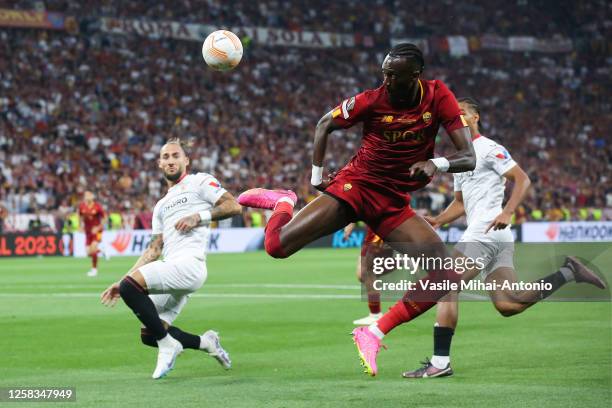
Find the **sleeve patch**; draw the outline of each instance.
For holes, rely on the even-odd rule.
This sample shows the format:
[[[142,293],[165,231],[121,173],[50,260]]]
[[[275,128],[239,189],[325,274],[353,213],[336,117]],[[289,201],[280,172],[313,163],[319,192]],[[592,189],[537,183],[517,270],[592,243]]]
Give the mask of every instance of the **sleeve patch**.
[[[355,98],[354,96],[342,102],[341,107],[342,114],[344,119],[348,119],[349,117],[349,112],[354,109],[355,103]]]
[[[510,155],[508,151],[502,148],[498,149],[495,155],[496,158],[503,159],[509,159],[510,157]]]

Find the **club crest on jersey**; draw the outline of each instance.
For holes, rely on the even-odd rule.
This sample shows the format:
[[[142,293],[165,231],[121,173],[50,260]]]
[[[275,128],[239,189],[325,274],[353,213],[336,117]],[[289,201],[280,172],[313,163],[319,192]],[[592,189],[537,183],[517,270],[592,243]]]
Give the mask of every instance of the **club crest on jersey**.
[[[350,183],[345,183],[343,187],[343,190],[346,192],[352,189],[352,184]]]
[[[384,115],[381,120],[381,122],[386,123],[391,123],[393,120],[393,116],[391,115]]]
[[[425,112],[422,116],[424,122],[426,123],[430,123],[432,118],[432,114],[429,112]]]

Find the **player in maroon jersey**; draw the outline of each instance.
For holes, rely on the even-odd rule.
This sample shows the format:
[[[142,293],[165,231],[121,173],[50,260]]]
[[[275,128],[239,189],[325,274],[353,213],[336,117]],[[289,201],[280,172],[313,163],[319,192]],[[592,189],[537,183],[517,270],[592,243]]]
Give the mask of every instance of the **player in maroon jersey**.
[[[275,209],[266,227],[265,248],[270,255],[277,258],[286,258],[313,240],[339,230],[352,221],[362,220],[389,245],[404,253],[417,251],[428,257],[445,257],[449,256],[439,237],[427,222],[410,207],[410,192],[425,186],[437,172],[461,172],[474,170],[476,161],[469,130],[452,92],[439,80],[421,80],[420,76],[424,68],[424,60],[421,51],[413,44],[402,43],[393,47],[382,63],[383,84],[376,89],[368,90],[346,100],[319,120],[315,133],[311,184],[325,193],[311,202],[293,218],[293,213],[296,197],[292,191],[256,189],[247,190],[238,199],[243,206]],[[373,325],[356,329],[353,333],[362,362],[371,376],[377,373],[376,358],[383,336],[395,327],[416,317],[430,308],[448,291],[424,289],[417,283],[417,289],[409,292]],[[363,122],[362,146],[352,160],[331,179],[323,180],[323,161],[329,134],[336,130],[350,127]],[[457,151],[447,157],[433,158],[435,139],[440,126],[445,127]],[[451,270],[429,271],[428,281],[436,283],[446,280],[459,283],[460,275]]]
[[[101,251],[99,246],[102,239],[102,235],[103,227],[106,217],[105,213],[100,203],[95,201],[95,197],[92,191],[85,191],[84,196],[84,200],[80,203],[78,211],[86,237],[86,254],[91,257],[92,264],[92,268],[86,275],[92,277],[97,276],[97,265],[98,255]]]
[[[368,316],[353,321],[353,324],[360,326],[369,325],[377,321],[382,317],[381,306],[381,292],[374,287],[374,282],[377,276],[379,277],[395,270],[395,268],[383,268],[383,271],[379,273],[374,273],[374,259],[392,257],[394,253],[393,249],[386,245],[382,239],[369,228],[367,228],[362,244],[361,249],[356,268],[356,275],[358,280],[362,285],[367,297],[369,313]],[[347,240],[357,224],[351,223],[344,228],[344,239]]]

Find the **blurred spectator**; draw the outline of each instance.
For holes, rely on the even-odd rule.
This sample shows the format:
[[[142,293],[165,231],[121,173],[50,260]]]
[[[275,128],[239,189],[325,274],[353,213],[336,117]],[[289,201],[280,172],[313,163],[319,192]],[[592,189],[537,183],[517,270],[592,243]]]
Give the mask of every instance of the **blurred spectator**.
[[[55,210],[59,219],[68,219],[84,189],[94,189],[108,212],[118,214],[110,228],[150,228],[150,210],[166,189],[155,160],[164,141],[174,135],[193,142],[191,171],[213,172],[234,195],[254,186],[296,189],[302,206],[317,195],[308,183],[314,127],[319,117],[355,92],[381,84],[380,64],[387,46],[329,50],[255,46],[246,50],[242,64],[231,73],[223,74],[206,69],[199,55],[199,43],[108,35],[93,31],[77,35],[58,32],[0,28],[0,199],[11,213]],[[607,2],[509,2],[490,0],[477,4],[451,2],[443,14],[435,4],[395,0],[322,2],[233,1],[231,14],[220,0],[208,0],[206,8],[194,1],[127,2],[114,0],[85,3],[53,0],[45,2],[48,9],[73,14],[83,19],[104,16],[158,19],[371,34],[387,45],[389,37],[495,33],[503,35],[571,36],[580,47],[568,54],[548,54],[481,51],[458,59],[438,52],[427,55],[425,77],[443,79],[458,96],[473,96],[482,102],[483,134],[504,144],[533,180],[533,187],[515,221],[555,219],[610,219],[612,202],[610,117],[611,60],[598,41],[610,38],[612,23]],[[331,172],[343,166],[359,146],[359,128],[332,134],[325,168]],[[437,212],[452,199],[452,176],[442,175],[413,197],[413,206]],[[443,134],[436,152],[439,156],[453,148]],[[258,216],[248,212],[244,224],[260,224]],[[30,1],[17,1],[12,7],[31,8]],[[64,224],[63,230],[78,228],[78,222]]]

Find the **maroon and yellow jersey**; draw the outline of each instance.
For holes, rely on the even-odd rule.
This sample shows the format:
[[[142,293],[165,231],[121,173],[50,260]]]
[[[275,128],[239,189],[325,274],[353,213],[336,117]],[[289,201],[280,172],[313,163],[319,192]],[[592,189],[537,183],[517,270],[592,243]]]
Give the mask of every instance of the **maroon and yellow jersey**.
[[[363,178],[376,183],[393,183],[399,190],[407,192],[416,190],[428,184],[429,180],[410,178],[409,171],[412,164],[433,158],[435,139],[441,125],[448,132],[468,126],[462,116],[454,94],[440,80],[419,80],[420,94],[420,105],[410,109],[395,109],[391,105],[388,93],[385,86],[363,92],[342,102],[332,113],[334,123],[344,129],[363,121],[363,137],[360,149],[347,166],[363,175]]]
[[[95,227],[100,226],[105,214],[103,208],[99,203],[94,201],[93,203],[89,204],[85,202],[80,203],[78,211],[84,222],[84,229],[86,232],[90,232],[94,226]]]

